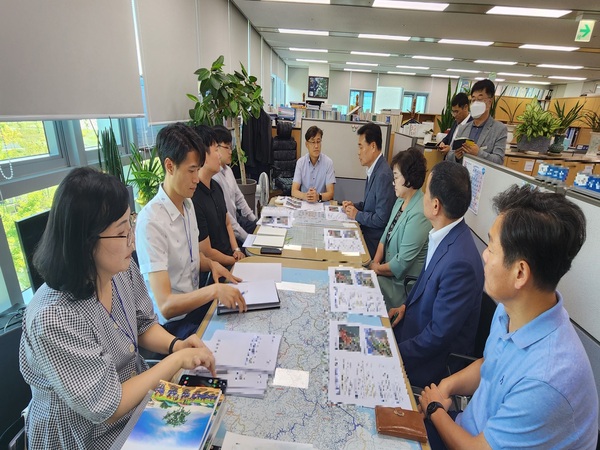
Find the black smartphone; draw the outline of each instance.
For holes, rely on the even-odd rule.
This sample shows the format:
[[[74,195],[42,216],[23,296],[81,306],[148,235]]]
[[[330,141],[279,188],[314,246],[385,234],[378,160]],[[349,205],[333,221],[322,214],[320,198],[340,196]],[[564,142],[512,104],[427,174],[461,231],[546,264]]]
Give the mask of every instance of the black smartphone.
[[[200,386],[217,388],[221,389],[224,394],[227,387],[227,380],[213,377],[206,376],[190,375],[182,375],[179,380],[179,385],[193,387]]]
[[[281,255],[282,253],[282,249],[275,247],[261,247],[260,253],[262,254],[273,255]]]

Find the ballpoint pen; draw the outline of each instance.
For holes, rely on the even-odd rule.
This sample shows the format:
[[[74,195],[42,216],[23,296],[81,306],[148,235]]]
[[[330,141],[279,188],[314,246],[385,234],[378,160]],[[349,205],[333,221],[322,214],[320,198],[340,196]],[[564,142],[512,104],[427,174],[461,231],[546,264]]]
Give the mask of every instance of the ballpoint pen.
[[[392,317],[390,323],[393,324],[396,319],[397,318],[399,313],[397,311]]]

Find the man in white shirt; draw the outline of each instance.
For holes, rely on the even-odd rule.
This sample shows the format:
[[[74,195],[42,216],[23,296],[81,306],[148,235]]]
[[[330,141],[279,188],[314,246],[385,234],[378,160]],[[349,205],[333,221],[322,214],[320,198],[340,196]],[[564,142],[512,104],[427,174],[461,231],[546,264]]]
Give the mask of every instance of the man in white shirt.
[[[229,308],[239,308],[241,313],[246,310],[245,301],[239,290],[227,284],[218,284],[218,278],[223,277],[232,282],[240,281],[221,265],[205,257],[199,250],[198,237],[199,233],[193,204],[191,200],[199,180],[198,172],[205,160],[206,148],[195,131],[181,122],[164,127],[157,135],[156,146],[166,176],[157,194],[139,213],[136,225],[136,247],[141,271],[156,308],[161,324],[175,336],[184,339],[196,331],[212,301],[217,299]],[[209,286],[199,287],[200,271],[212,272],[215,283]]]
[[[231,132],[223,126],[219,125],[213,127],[214,136],[217,143],[217,147],[221,157],[221,170],[212,177],[222,188],[231,225],[239,245],[243,244],[249,233],[253,233],[256,226],[257,219],[253,211],[249,206],[239,188],[232,170],[229,166],[232,159],[232,139]]]

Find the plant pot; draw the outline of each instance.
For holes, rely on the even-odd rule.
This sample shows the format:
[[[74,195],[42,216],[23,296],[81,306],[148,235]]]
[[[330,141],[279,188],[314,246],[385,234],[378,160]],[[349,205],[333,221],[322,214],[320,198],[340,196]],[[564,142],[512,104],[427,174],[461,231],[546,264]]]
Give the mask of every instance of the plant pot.
[[[522,152],[533,151],[533,152],[546,153],[550,144],[550,137],[543,136],[530,139],[522,136],[517,143],[517,149]]]
[[[256,193],[257,181],[249,178],[246,179],[246,184],[241,184],[241,179],[237,179],[238,186],[250,208],[256,213]]]
[[[506,124],[507,132],[506,150],[510,150],[511,144],[514,138],[514,130],[515,132],[516,125],[512,124]]]
[[[598,152],[599,150],[600,152],[600,132],[591,132],[590,135],[590,143],[588,149],[586,153],[586,156],[597,156]]]
[[[555,154],[553,155],[561,154],[564,149],[564,140],[567,136],[563,134],[558,134],[554,136],[554,142],[549,146],[548,151],[549,154]]]

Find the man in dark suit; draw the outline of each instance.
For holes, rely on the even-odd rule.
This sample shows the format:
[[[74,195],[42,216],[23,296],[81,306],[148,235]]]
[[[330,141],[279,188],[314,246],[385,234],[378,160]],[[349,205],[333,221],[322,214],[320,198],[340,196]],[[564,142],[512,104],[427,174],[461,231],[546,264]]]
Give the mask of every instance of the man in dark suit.
[[[374,256],[379,242],[390,216],[391,211],[396,199],[393,183],[393,174],[381,151],[382,141],[381,127],[371,122],[364,125],[357,131],[358,137],[358,156],[361,165],[367,168],[367,176],[364,201],[356,204],[350,201],[343,201],[342,205],[348,217],[357,221],[360,225],[370,256]]]
[[[463,218],[471,201],[471,187],[469,171],[464,167],[444,160],[435,166],[429,176],[424,201],[424,213],[434,227],[429,236],[428,252],[425,265],[405,304],[397,308],[390,309],[389,314],[406,371],[411,384],[422,387],[438,382],[447,375],[446,362],[449,353],[472,354],[479,317],[484,279],[482,260],[473,240],[471,232]]]
[[[454,120],[449,132],[447,134],[438,145],[439,149],[445,156],[451,148],[452,142],[455,136],[456,131],[459,125],[464,125],[473,120],[469,112],[469,107],[470,103],[468,95],[463,92],[455,94],[451,101],[451,113],[455,120]]]

